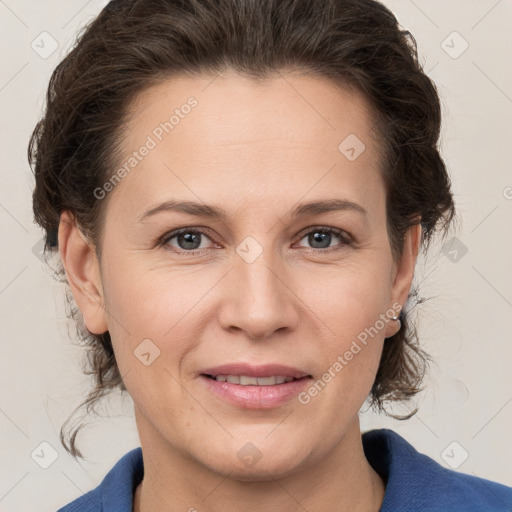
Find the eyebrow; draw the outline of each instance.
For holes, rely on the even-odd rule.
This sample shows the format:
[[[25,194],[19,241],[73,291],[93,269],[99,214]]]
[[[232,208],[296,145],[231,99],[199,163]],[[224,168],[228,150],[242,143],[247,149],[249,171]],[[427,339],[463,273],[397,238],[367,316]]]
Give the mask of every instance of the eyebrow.
[[[146,211],[139,219],[139,223],[147,218],[161,212],[166,212],[171,211],[184,213],[199,217],[219,219],[225,221],[228,216],[225,210],[219,207],[190,201],[181,201],[169,200],[155,206]],[[318,215],[334,211],[353,211],[361,214],[367,217],[368,213],[360,204],[350,201],[342,199],[331,199],[329,200],[314,201],[300,204],[293,209],[289,214],[290,217],[299,217],[311,215]]]

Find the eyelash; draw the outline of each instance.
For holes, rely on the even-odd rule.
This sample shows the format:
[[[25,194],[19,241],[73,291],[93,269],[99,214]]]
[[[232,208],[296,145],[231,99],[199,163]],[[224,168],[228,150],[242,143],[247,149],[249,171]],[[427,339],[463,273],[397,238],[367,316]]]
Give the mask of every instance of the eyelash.
[[[322,249],[309,248],[303,247],[309,252],[320,253],[324,253],[341,250],[347,246],[352,245],[353,240],[351,236],[341,229],[332,227],[318,226],[307,228],[299,233],[299,241],[309,234],[314,232],[333,233],[341,239],[341,246]],[[176,248],[169,249],[166,245],[170,240],[183,233],[199,233],[207,237],[214,242],[209,235],[207,230],[203,228],[190,228],[188,227],[175,230],[163,236],[159,243],[165,250],[169,250],[175,254],[186,256],[202,254],[208,249],[192,250],[188,251],[183,249],[176,250]]]

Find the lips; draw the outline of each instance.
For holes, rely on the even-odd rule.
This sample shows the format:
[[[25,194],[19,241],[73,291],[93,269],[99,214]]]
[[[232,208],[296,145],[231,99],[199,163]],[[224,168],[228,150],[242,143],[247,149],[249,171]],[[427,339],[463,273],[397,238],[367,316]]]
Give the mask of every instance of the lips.
[[[241,409],[272,409],[283,405],[292,400],[308,386],[312,380],[311,377],[306,376],[298,379],[291,377],[289,382],[284,382],[280,384],[260,385],[233,383],[226,381],[219,381],[202,373],[199,377],[202,389],[224,402]],[[273,379],[273,377],[257,377],[257,379]],[[233,376],[233,378],[238,378],[238,376]]]
[[[299,368],[278,364],[269,364],[256,366],[248,363],[237,362],[203,369],[199,374],[199,380],[208,392],[233,406],[244,409],[269,409],[281,406],[293,399],[307,386],[312,379],[311,375]]]

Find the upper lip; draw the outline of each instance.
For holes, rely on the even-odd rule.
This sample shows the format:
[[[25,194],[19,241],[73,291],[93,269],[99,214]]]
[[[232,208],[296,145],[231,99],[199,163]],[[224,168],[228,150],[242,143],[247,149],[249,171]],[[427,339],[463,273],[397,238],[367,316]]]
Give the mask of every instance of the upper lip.
[[[311,376],[306,372],[300,370],[300,369],[288,366],[277,364],[253,365],[246,363],[241,362],[237,363],[226,364],[214,367],[206,368],[199,373],[215,377],[219,375],[225,375],[261,377],[281,376],[288,377],[292,377],[298,379],[304,377]]]

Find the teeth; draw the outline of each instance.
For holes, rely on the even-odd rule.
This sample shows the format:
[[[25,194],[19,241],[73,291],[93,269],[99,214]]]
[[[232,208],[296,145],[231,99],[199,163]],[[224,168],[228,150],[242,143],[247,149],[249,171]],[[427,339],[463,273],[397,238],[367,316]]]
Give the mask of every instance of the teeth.
[[[275,376],[267,377],[240,376],[230,375],[219,375],[214,378],[220,382],[227,382],[235,384],[244,385],[253,385],[268,386],[273,385],[280,384],[294,380],[294,377]]]
[[[240,376],[239,379],[239,384],[242,385],[258,385],[258,378],[254,377],[244,376]]]

